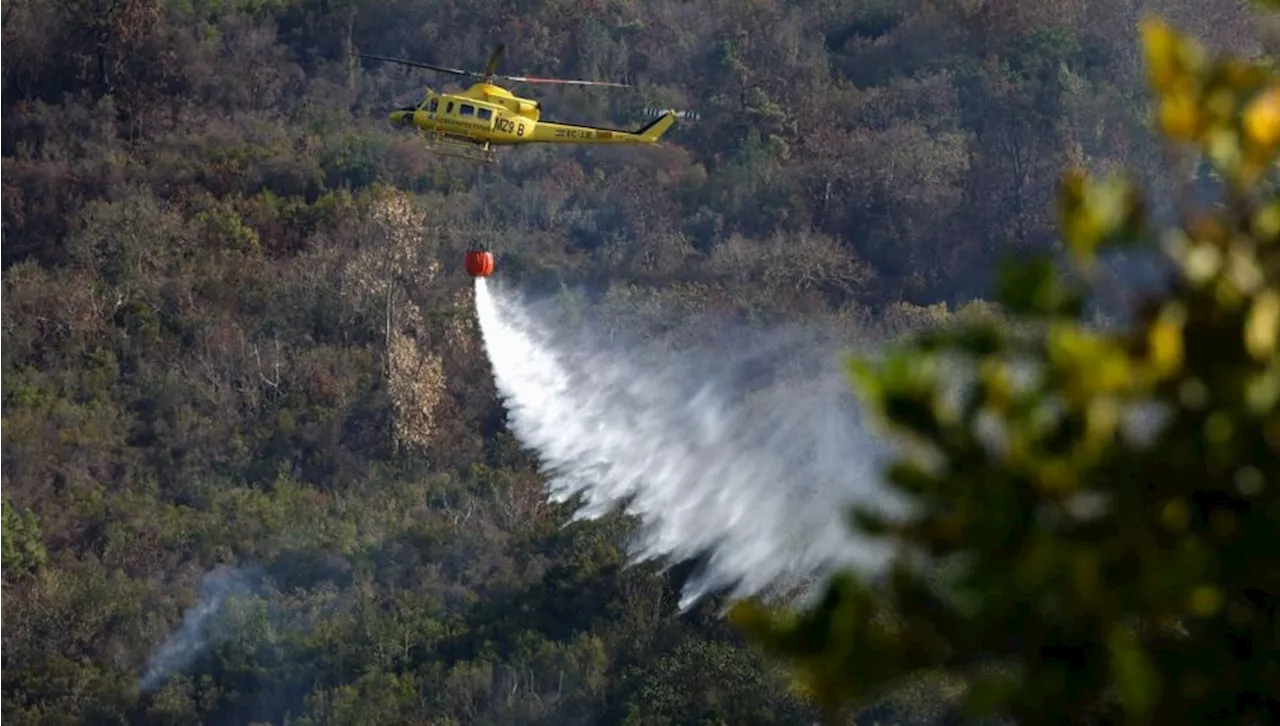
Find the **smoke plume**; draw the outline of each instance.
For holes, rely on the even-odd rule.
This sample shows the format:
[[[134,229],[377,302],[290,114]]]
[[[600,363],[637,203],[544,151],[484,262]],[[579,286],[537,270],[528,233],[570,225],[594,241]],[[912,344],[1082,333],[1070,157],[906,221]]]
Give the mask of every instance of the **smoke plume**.
[[[222,616],[227,601],[234,596],[251,594],[255,588],[255,578],[251,573],[224,565],[206,574],[202,580],[200,600],[185,612],[181,626],[156,651],[149,660],[140,679],[140,690],[145,693],[158,688],[171,674],[183,670],[193,662],[208,648],[214,645],[226,634]]]

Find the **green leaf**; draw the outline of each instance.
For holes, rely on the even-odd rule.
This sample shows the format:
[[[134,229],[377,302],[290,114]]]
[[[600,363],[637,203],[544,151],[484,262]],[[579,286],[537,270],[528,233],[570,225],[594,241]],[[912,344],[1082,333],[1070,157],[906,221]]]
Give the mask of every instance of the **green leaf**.
[[[1068,288],[1055,270],[1052,259],[1047,255],[1040,255],[1030,261],[1011,261],[1002,266],[998,290],[999,301],[1012,313],[1051,315],[1064,315],[1077,318],[1083,305],[1083,297],[1079,291]]]
[[[894,528],[893,522],[878,511],[861,506],[855,505],[850,513],[850,517],[853,527],[858,531],[871,536],[881,536],[891,533]]]
[[[993,668],[991,672],[977,676],[971,684],[965,705],[966,714],[973,718],[991,715],[1012,698],[1023,686],[1023,678],[1018,670],[1004,667]]]
[[[1113,626],[1106,637],[1111,661],[1112,674],[1131,723],[1149,723],[1160,693],[1160,680],[1159,675],[1147,654],[1143,650],[1137,638],[1131,630],[1122,626]]]
[[[1091,179],[1078,169],[1067,174],[1061,187],[1058,204],[1059,221],[1067,246],[1077,264],[1087,268],[1095,261],[1097,252],[1104,247],[1121,243],[1138,241],[1146,233],[1146,217],[1143,199],[1136,185],[1129,177],[1113,176],[1099,180]]]

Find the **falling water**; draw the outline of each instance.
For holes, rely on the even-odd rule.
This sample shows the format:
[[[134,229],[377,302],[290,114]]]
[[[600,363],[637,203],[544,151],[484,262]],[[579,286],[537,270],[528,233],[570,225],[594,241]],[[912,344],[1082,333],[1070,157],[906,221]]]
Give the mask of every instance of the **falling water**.
[[[784,348],[792,359],[805,349],[757,339],[755,347],[737,342],[732,348],[704,350],[701,357],[674,354],[664,357],[596,340],[569,341],[520,299],[476,278],[476,306],[485,344],[516,437],[540,454],[552,498],[558,502],[582,494],[578,518],[593,518],[619,507],[640,518],[642,526],[631,555],[637,561],[664,557],[667,563],[703,557],[704,569],[687,584],[681,607],[687,607],[712,590],[725,588],[734,596],[765,594],[777,587],[796,585],[835,566],[875,568],[885,553],[849,533],[846,513],[851,502],[890,506],[878,478],[882,449],[862,428],[847,384],[834,357],[813,361],[820,374],[763,387],[758,385],[764,352]]]

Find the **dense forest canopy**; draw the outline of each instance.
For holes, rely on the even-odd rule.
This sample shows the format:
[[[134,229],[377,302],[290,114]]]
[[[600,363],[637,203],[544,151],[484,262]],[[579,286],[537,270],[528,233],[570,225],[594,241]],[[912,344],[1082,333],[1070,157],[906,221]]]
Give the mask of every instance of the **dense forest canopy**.
[[[460,252],[478,239],[496,246],[502,276],[537,290],[565,289],[596,324],[655,337],[704,312],[752,325],[781,318],[831,321],[858,336],[890,335],[948,317],[950,308],[985,295],[999,255],[1054,247],[1052,200],[1062,166],[1131,167],[1164,184],[1133,39],[1139,12],[1153,8],[1210,44],[1255,53],[1266,41],[1234,0],[1182,1],[824,0],[459,2],[238,0],[19,0],[3,7],[3,426],[4,544],[3,715],[20,723],[802,723],[814,710],[720,620],[717,602],[677,616],[680,570],[624,566],[625,517],[565,527],[570,509],[546,503],[535,458],[508,433],[475,325]],[[522,87],[555,119],[632,124],[646,105],[693,109],[701,119],[677,124],[662,148],[531,147],[511,150],[492,175],[431,154],[414,135],[387,127],[386,113],[447,79],[353,61],[359,51],[478,69],[498,42],[506,43],[505,72],[636,82],[636,92]],[[140,679],[192,604],[213,599],[230,603],[190,658],[173,657],[170,678]],[[927,684],[870,715],[924,723],[948,694]]]

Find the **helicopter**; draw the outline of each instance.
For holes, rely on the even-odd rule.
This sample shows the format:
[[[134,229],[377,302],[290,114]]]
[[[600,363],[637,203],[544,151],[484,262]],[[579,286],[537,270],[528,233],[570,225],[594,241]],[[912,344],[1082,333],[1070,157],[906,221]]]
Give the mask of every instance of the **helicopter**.
[[[520,97],[494,83],[495,79],[518,82],[628,88],[629,84],[611,82],[502,75],[495,73],[506,44],[499,44],[491,55],[483,73],[434,65],[417,61],[360,53],[361,58],[394,63],[479,79],[462,93],[435,92],[429,88],[420,104],[393,110],[388,117],[392,125],[418,128],[432,147],[447,155],[490,163],[494,161],[494,147],[535,143],[602,144],[655,144],[679,117],[692,118],[692,114],[668,109],[657,113],[655,119],[640,129],[633,131],[541,120],[541,102]]]

